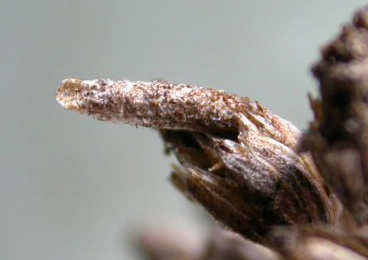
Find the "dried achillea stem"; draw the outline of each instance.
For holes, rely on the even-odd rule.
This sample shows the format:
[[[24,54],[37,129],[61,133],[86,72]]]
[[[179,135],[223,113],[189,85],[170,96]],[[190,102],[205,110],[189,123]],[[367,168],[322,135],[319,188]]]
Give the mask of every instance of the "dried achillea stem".
[[[267,235],[275,225],[297,225],[303,223],[334,223],[337,215],[337,204],[335,198],[327,193],[322,178],[316,170],[308,155],[298,155],[293,150],[300,133],[291,123],[273,114],[256,102],[220,91],[188,85],[156,81],[152,82],[143,82],[66,79],[62,84],[57,93],[58,102],[68,109],[106,121],[121,122],[150,127],[160,130],[168,148],[174,152],[182,166],[175,169],[172,175],[173,184],[188,196],[198,202],[218,220],[245,237],[265,244]]]

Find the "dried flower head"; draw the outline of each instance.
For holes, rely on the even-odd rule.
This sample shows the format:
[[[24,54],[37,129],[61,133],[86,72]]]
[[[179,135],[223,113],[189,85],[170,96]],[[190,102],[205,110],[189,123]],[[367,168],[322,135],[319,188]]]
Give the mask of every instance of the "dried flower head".
[[[322,58],[313,68],[313,73],[320,83],[320,99],[311,99],[311,105],[316,118],[311,122],[309,131],[304,134],[301,144],[301,150],[307,150],[311,151],[314,161],[327,183],[336,193],[345,207],[349,210],[359,224],[368,223],[368,112],[367,108],[368,100],[368,8],[364,8],[355,15],[353,23],[345,26],[339,36],[322,49]]]
[[[322,57],[312,70],[320,85],[320,99],[309,98],[315,116],[308,130],[303,135],[289,122],[271,113],[257,102],[223,92],[191,85],[179,84],[158,81],[148,82],[67,79],[62,82],[56,97],[59,103],[66,108],[104,121],[121,122],[158,129],[169,152],[174,152],[181,166],[174,166],[171,176],[171,183],[191,200],[199,203],[217,220],[243,237],[262,244],[268,248],[257,246],[229,232],[216,232],[207,244],[203,242],[180,244],[181,236],[170,232],[144,236],[141,245],[147,256],[157,260],[179,258],[194,260],[219,259],[337,259],[368,259],[368,141],[368,6],[357,12],[352,23],[345,26],[339,36],[322,49]]]
[[[176,187],[203,206],[218,220],[242,235],[255,241],[264,242],[266,236],[274,225],[294,225],[302,223],[335,223],[338,206],[334,197],[328,194],[322,179],[307,154],[299,155],[293,151],[300,133],[291,123],[273,114],[256,102],[220,91],[181,84],[177,85],[161,81],[147,82],[66,79],[57,92],[57,101],[66,108],[106,121],[121,122],[150,127],[160,130],[169,150],[174,152],[182,166],[174,171],[172,180]]]

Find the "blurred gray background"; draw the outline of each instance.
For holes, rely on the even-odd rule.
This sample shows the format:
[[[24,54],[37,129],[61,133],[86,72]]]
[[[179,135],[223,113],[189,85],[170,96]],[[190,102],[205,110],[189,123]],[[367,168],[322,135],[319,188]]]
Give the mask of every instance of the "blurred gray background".
[[[132,248],[132,234],[138,229],[150,224],[194,227],[203,225],[195,208],[168,183],[167,178],[173,158],[163,156],[163,146],[156,132],[152,130],[117,124],[99,122],[85,116],[71,113],[61,108],[53,96],[61,80],[68,77],[142,80],[163,79],[174,82],[193,83],[222,89],[258,100],[265,106],[304,129],[311,116],[306,96],[307,92],[316,93],[316,85],[309,72],[310,65],[317,60],[319,47],[340,31],[340,26],[351,18],[352,12],[366,1],[343,1],[321,0],[309,1],[279,0],[267,1],[225,0],[87,1],[2,0],[0,12],[0,70],[1,80],[0,113],[1,117],[0,142],[0,260],[25,259],[29,260],[138,259]]]

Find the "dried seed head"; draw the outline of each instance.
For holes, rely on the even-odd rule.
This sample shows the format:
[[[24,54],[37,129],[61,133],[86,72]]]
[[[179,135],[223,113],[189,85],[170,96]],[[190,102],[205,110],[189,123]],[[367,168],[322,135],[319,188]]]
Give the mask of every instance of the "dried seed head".
[[[162,135],[167,144],[174,152],[182,165],[182,169],[175,168],[172,176],[173,184],[191,199],[197,201],[219,221],[245,237],[265,244],[265,239],[272,228],[279,225],[299,225],[305,223],[335,223],[338,205],[334,197],[328,197],[320,178],[317,172],[313,172],[307,157],[300,157],[294,153],[292,149],[270,138],[257,133],[248,132],[245,139],[244,128],[240,127],[240,136],[238,140],[233,140],[206,134],[167,130],[162,131]]]
[[[68,79],[63,82],[57,93],[57,100],[66,108],[104,120],[152,127],[160,130],[168,148],[174,152],[182,165],[182,169],[176,168],[172,176],[173,184],[189,197],[199,202],[218,220],[242,235],[255,241],[264,242],[265,237],[272,227],[278,225],[297,225],[302,223],[319,222],[334,223],[337,211],[335,198],[327,194],[323,181],[315,169],[308,155],[297,155],[293,150],[300,133],[291,123],[273,114],[256,102],[220,91],[181,84],[177,85],[165,82],[140,82],[101,80],[84,80]]]
[[[312,69],[313,73],[320,83],[320,89],[321,99],[311,99],[311,105],[316,117],[311,123],[309,131],[304,134],[301,144],[301,150],[307,150],[311,151],[314,161],[327,183],[338,196],[344,205],[352,214],[358,223],[368,223],[368,217],[368,106],[368,29],[367,25],[368,9],[367,7],[359,11],[355,16],[353,23],[344,27],[340,35],[322,50],[322,58]]]

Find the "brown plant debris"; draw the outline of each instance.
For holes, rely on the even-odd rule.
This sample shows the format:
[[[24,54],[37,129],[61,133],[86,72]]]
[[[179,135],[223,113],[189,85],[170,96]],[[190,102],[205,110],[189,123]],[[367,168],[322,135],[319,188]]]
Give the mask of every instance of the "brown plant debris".
[[[261,130],[264,135],[271,137],[289,147],[294,147],[300,132],[290,123],[271,113],[256,102],[220,91],[198,87],[193,85],[175,84],[160,81],[146,82],[116,81],[99,79],[95,80],[65,79],[62,83],[56,97],[59,103],[66,108],[83,114],[87,114],[102,121],[120,122],[159,129],[181,130],[233,135],[238,135],[238,112],[245,113],[249,119]]]
[[[356,13],[352,23],[345,25],[340,35],[321,50],[322,58],[311,70],[319,82],[320,98],[309,98],[315,116],[308,129],[303,135],[289,122],[271,113],[257,102],[220,91],[189,85],[157,81],[145,82],[67,79],[61,84],[56,97],[59,103],[66,108],[105,121],[120,122],[149,127],[159,130],[168,151],[175,153],[181,166],[174,166],[171,176],[171,183],[190,199],[199,203],[217,220],[243,237],[232,238],[220,232],[213,235],[207,247],[183,247],[177,239],[180,235],[164,240],[147,239],[141,241],[142,248],[147,253],[147,257],[156,255],[158,259],[173,259],[177,257],[184,259],[267,259],[265,252],[273,259],[279,257],[285,259],[368,259],[368,41],[368,6]],[[260,243],[275,251],[259,251],[245,238]],[[298,142],[298,154],[294,151]]]
[[[307,154],[298,156],[293,150],[300,133],[291,123],[273,114],[256,102],[220,91],[181,84],[177,85],[165,82],[137,82],[123,81],[66,79],[62,84],[57,93],[58,102],[68,109],[92,116],[100,120],[147,126],[160,130],[168,149],[174,152],[182,166],[175,169],[172,175],[173,183],[188,196],[198,202],[218,220],[233,230],[254,241],[262,242],[273,226],[284,225],[295,225],[305,223],[335,223],[337,208],[336,200],[327,194],[323,181]]]
[[[307,150],[311,151],[314,161],[327,183],[336,193],[344,205],[352,214],[359,223],[366,223],[368,219],[368,113],[367,107],[368,103],[368,9],[364,8],[355,15],[352,24],[345,25],[339,36],[322,49],[322,58],[313,68],[313,74],[318,79],[321,98],[311,99],[311,105],[315,115],[314,121],[311,122],[309,131],[303,135],[303,139],[301,143],[301,150]]]

